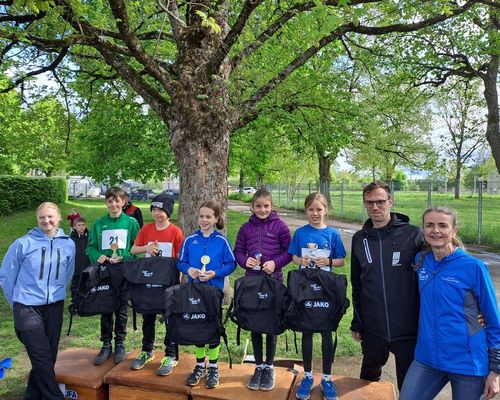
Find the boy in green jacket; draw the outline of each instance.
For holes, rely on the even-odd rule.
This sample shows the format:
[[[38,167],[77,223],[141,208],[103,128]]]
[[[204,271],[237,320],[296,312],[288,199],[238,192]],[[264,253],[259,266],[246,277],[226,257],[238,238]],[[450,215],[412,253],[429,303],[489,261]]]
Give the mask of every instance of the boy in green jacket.
[[[121,212],[126,200],[126,194],[120,187],[111,187],[106,191],[105,196],[108,214],[97,219],[91,227],[86,252],[91,263],[103,263],[118,264],[124,259],[133,258],[130,250],[139,231],[139,226],[136,219]],[[113,313],[101,314],[101,335],[100,339],[103,343],[102,348],[94,360],[94,365],[101,365],[110,357],[112,350],[111,340],[114,324],[115,344],[114,362],[119,363],[127,356],[124,344],[126,335],[127,313],[127,306],[126,299],[122,298],[118,308],[115,312],[115,320],[113,325]]]

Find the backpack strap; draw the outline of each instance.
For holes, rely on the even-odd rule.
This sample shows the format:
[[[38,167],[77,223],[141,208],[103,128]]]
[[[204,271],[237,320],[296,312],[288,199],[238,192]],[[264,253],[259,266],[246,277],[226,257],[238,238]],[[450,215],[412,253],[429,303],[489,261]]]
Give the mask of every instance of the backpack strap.
[[[223,327],[220,333],[222,337],[228,353],[229,362],[229,366],[231,370],[232,368],[232,359],[230,350],[228,344],[228,340],[226,332],[224,328]]]

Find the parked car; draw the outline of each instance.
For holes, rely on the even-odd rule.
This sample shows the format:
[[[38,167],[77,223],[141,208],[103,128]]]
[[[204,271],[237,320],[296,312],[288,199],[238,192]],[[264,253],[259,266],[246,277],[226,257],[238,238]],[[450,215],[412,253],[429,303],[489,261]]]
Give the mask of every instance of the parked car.
[[[244,194],[254,194],[256,191],[257,190],[253,187],[243,187],[242,192]]]
[[[174,199],[174,201],[178,201],[179,197],[180,191],[179,189],[168,189],[161,192],[164,194],[172,196]]]
[[[131,192],[129,196],[130,200],[140,200],[144,201],[152,199],[155,195],[155,194],[152,190],[148,189],[136,189]]]

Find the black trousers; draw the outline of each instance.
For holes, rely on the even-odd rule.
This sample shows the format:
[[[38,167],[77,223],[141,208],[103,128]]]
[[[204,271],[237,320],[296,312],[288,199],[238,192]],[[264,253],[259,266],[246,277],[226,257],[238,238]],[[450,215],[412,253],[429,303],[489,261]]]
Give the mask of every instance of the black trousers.
[[[30,372],[26,390],[23,400],[64,400],[64,396],[59,388],[55,377],[54,366],[56,361],[63,319],[64,302],[60,301],[49,305],[37,306],[28,306],[18,303],[14,303],[13,310],[15,331],[17,336],[24,346],[30,359],[32,368]]]
[[[254,354],[255,362],[256,365],[260,365],[263,364],[263,334],[251,332],[251,337]],[[277,336],[268,334],[266,336],[266,358],[265,365],[271,365],[274,363],[274,359],[276,350],[277,340]]]
[[[111,344],[113,331],[115,336],[115,344],[123,344],[125,340],[126,335],[127,315],[127,301],[124,295],[117,310],[113,313],[101,314],[101,336],[100,340],[106,344]]]
[[[332,332],[321,332],[322,340],[322,368],[323,374],[331,374],[332,365],[334,358],[334,352],[333,345]],[[312,363],[313,341],[313,333],[302,333],[302,351],[304,367],[304,372],[312,372]]]
[[[398,388],[401,389],[404,379],[412,361],[413,361],[416,343],[416,339],[403,340],[388,342],[384,339],[374,335],[363,333],[361,342],[363,357],[360,378],[372,381],[379,381],[382,373],[382,368],[386,363],[389,357],[389,353],[393,353],[395,357]]]
[[[142,333],[143,331],[142,347],[142,351],[146,351],[149,352],[153,351],[154,345],[155,336],[155,332],[156,314],[143,314]],[[168,330],[167,331],[164,339],[165,351],[165,355],[172,358],[179,359],[179,350],[178,345],[174,343],[169,339]]]

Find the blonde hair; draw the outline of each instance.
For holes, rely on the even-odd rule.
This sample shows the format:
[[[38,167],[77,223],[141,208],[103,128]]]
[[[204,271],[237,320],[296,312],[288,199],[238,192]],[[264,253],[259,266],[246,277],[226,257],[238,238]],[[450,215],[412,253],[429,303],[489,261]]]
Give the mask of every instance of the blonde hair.
[[[37,207],[36,211],[36,215],[38,215],[39,211],[45,207],[55,209],[60,217],[61,215],[61,213],[59,208],[58,205],[52,202],[43,202]]]
[[[304,202],[304,210],[308,210],[306,209],[315,201],[319,201],[324,207],[327,214],[328,212],[328,203],[326,197],[322,194],[318,192],[314,192],[309,194],[306,198]]]

